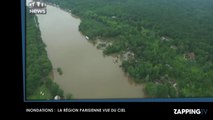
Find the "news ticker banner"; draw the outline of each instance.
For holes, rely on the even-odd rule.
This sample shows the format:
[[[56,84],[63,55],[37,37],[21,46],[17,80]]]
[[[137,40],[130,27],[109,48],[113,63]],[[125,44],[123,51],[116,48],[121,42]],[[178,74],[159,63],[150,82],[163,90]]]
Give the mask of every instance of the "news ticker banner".
[[[45,112],[56,113],[73,113],[77,112],[84,113],[99,113],[103,112],[104,113],[115,112],[119,113],[134,112],[141,112],[145,115],[150,113],[154,115],[157,114],[165,115],[184,116],[207,116],[213,114],[212,111],[213,106],[212,103],[176,103],[178,102],[170,103],[152,103],[148,102],[144,103],[103,103],[77,103],[73,102],[67,103],[59,103],[55,102],[57,103],[28,103],[23,106],[22,112],[28,112],[26,113],[37,112],[42,112],[47,113]]]
[[[127,108],[26,108],[26,111],[24,112],[127,112],[126,109]],[[207,115],[209,109],[199,109],[195,108],[197,109],[173,109],[173,114],[176,115]]]
[[[26,108],[26,112],[99,112],[97,113],[104,112],[126,112],[126,109],[124,108],[70,108],[66,107],[68,108]]]

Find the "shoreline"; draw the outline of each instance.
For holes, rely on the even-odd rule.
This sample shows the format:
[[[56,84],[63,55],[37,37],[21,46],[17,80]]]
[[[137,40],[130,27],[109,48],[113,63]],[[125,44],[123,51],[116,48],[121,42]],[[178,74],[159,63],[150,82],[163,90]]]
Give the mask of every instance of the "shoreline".
[[[113,58],[117,58],[118,60],[118,62],[116,63],[115,61],[114,64],[120,64],[119,65],[119,66],[122,70],[125,75],[125,77],[127,77],[129,81],[130,78],[133,83],[134,81],[134,84],[141,85],[142,85],[144,89],[144,83],[141,83],[137,82],[137,80],[132,77],[125,72],[124,71],[121,65],[122,65],[123,60],[122,56],[124,56],[120,53],[117,53],[109,55],[106,55],[103,53],[103,56],[109,56]],[[96,49],[99,50],[101,50],[103,52],[103,49],[101,49],[97,48],[97,46],[100,45],[98,44],[104,41],[107,45],[109,43],[113,44],[111,42],[102,40],[101,38],[97,38],[93,40],[86,39],[87,35],[83,34],[78,28],[78,30],[80,33],[85,39],[85,40],[96,47]],[[80,24],[81,22],[81,18],[76,15],[73,14],[70,9],[66,9],[62,8],[58,5],[47,2],[47,5],[51,5],[50,6],[58,8],[63,11],[68,13],[73,17],[80,20]],[[143,93],[145,94],[144,91]],[[105,39],[107,39],[106,37]]]
[[[128,84],[132,85],[133,86],[139,86],[141,85],[141,90],[144,87],[143,84],[140,84],[136,83],[131,77],[131,81],[130,78],[130,76],[127,77],[125,74],[126,74],[123,70],[121,66],[122,61],[121,60],[120,58],[122,57],[119,57],[120,62],[116,63],[114,63],[120,70],[121,68],[121,72],[124,74],[122,75],[128,79],[127,81],[125,80],[127,83]],[[71,11],[64,9],[63,9],[56,5],[52,4],[48,4],[48,5],[56,8],[60,8],[58,9],[61,10],[64,12],[69,13],[69,15],[72,15],[70,16],[76,19],[79,19],[80,21],[81,23],[81,21],[80,17],[74,17],[72,13],[69,12]],[[90,42],[88,43],[92,45],[91,42],[94,41],[98,41],[102,42],[102,41],[99,37],[99,39],[90,40],[86,39],[86,35],[84,35],[81,31],[80,32],[78,28],[77,30],[83,38],[84,40],[88,40],[85,42]],[[112,55],[103,55],[103,57],[106,56],[106,57],[108,56],[113,58],[113,62],[116,57],[117,59],[117,56],[120,56],[120,53],[115,55],[114,54]],[[97,49],[97,45],[100,43],[98,42],[95,44],[93,44],[94,46],[97,50],[101,50],[102,54],[103,52],[103,50],[99,49]],[[143,98],[144,98],[144,95],[143,94],[145,94],[143,90],[142,90],[141,91],[142,96],[140,97]],[[104,42],[108,43],[111,41],[106,41]],[[80,25],[79,23],[78,27]]]

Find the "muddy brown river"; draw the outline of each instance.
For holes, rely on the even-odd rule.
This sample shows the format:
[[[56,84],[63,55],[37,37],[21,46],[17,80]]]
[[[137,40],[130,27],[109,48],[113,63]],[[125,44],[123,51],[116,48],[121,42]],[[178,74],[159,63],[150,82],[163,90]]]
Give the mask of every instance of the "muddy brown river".
[[[46,49],[50,60],[53,66],[54,70],[54,81],[59,84],[60,88],[64,90],[65,96],[68,94],[72,94],[75,99],[93,99],[116,98],[143,98],[144,96],[142,89],[144,86],[136,84],[132,81],[127,78],[121,68],[119,67],[120,63],[114,63],[114,58],[111,56],[103,56],[102,50],[98,50],[93,44],[89,43],[87,39],[80,33],[78,27],[80,24],[81,20],[72,16],[71,14],[59,8],[53,6],[47,5],[47,15],[37,15],[39,23],[39,27],[41,31],[42,38],[44,42],[47,46]],[[63,73],[61,76],[55,69],[59,67],[62,69]]]

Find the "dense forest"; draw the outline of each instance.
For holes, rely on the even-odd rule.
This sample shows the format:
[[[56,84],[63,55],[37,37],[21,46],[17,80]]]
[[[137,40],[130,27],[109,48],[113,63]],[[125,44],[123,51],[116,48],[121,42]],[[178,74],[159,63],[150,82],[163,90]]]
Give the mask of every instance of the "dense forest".
[[[63,97],[63,92],[55,82],[51,79],[50,74],[52,70],[52,65],[50,61],[47,56],[47,53],[45,49],[46,45],[42,42],[40,30],[39,31],[37,17],[34,15],[27,12],[26,15],[26,65],[26,99],[29,100],[46,100],[53,99],[57,95],[61,96],[62,99]]]
[[[213,0],[44,0],[47,2],[55,4],[64,9],[70,9],[73,14],[79,16],[81,19],[81,23],[79,29],[82,33],[90,38],[89,40],[94,41],[101,39],[112,44],[107,44],[103,52],[105,55],[117,54],[122,60],[122,64],[121,66],[128,75],[135,79],[136,82],[145,84],[146,97],[213,97],[213,15]]]

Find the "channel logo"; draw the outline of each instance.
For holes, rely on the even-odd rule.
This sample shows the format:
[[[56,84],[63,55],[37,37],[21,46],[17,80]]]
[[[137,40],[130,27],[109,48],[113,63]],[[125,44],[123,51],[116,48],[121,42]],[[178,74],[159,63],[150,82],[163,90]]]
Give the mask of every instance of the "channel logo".
[[[34,2],[29,2],[28,5],[29,9],[29,13],[34,14],[46,14],[47,12],[47,8],[46,10],[47,4],[46,3],[39,1],[32,1]]]
[[[185,115],[190,114],[193,115],[191,114],[198,115],[206,115],[208,111],[208,109],[173,109],[175,115],[176,114],[182,114],[180,115],[187,114]]]

